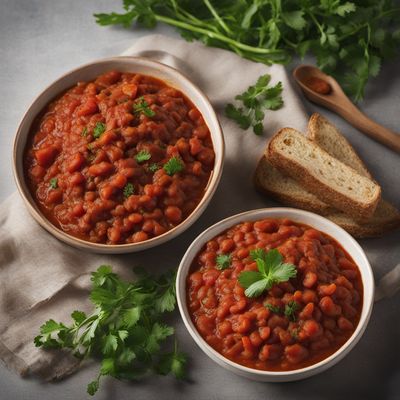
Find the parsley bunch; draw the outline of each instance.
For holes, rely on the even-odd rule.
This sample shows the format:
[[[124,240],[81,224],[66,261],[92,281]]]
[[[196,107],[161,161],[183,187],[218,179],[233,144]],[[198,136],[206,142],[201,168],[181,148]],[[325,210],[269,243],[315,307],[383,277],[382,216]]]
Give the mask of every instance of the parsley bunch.
[[[231,104],[226,105],[225,112],[228,117],[236,121],[239,126],[244,130],[252,126],[253,130],[256,135],[261,135],[263,131],[263,121],[266,109],[275,110],[281,108],[283,104],[283,100],[281,95],[282,91],[282,83],[278,82],[275,86],[269,88],[269,84],[271,77],[268,73],[259,77],[255,85],[250,87],[243,93],[235,97],[235,99],[241,101],[244,106],[238,108]]]
[[[284,0],[234,0],[230,1],[202,0],[193,1],[179,0],[124,0],[124,13],[95,14],[96,22],[101,25],[120,24],[129,29],[133,23],[153,29],[159,22],[173,26],[178,29],[183,37],[189,41],[198,40],[209,46],[218,47],[232,51],[245,58],[266,64],[281,63],[289,63],[294,53],[302,57],[308,52],[315,56],[318,66],[326,72],[333,75],[357,101],[363,97],[365,86],[369,78],[376,76],[379,72],[382,61],[398,55],[400,40],[400,9],[395,0]]]
[[[283,263],[283,257],[276,248],[266,252],[262,249],[255,249],[250,252],[250,256],[257,264],[258,271],[245,271],[240,274],[238,278],[239,282],[242,287],[246,288],[245,293],[246,297],[258,297],[266,290],[271,289],[274,284],[287,281],[291,278],[296,277],[297,271],[296,267],[292,264],[287,263]]]
[[[50,349],[69,348],[75,356],[81,358],[94,357],[100,359],[101,365],[97,378],[88,384],[87,391],[91,396],[98,390],[100,377],[108,375],[118,379],[129,380],[137,379],[153,372],[163,375],[171,373],[178,378],[183,378],[186,356],[178,351],[176,342],[173,350],[167,352],[160,350],[167,338],[174,334],[174,328],[162,322],[163,314],[174,310],[176,301],[175,296],[175,273],[169,273],[158,278],[152,278],[143,271],[135,270],[139,280],[132,282],[122,281],[109,266],[104,265],[91,275],[93,286],[89,297],[96,308],[90,316],[81,311],[74,311],[71,315],[73,322],[68,326],[50,319],[40,327],[40,334],[34,340],[35,346]]]

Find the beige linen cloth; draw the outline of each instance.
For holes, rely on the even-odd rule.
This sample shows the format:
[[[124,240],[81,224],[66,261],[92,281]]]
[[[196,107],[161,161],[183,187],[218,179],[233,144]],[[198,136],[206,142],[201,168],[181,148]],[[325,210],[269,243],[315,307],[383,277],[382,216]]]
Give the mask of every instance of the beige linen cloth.
[[[69,323],[71,312],[76,309],[90,311],[91,307],[87,297],[90,286],[90,273],[102,264],[111,264],[115,271],[130,278],[132,265],[142,265],[158,272],[177,265],[187,247],[204,228],[223,218],[241,211],[273,205],[254,191],[251,180],[255,166],[265,146],[266,138],[282,126],[290,126],[305,131],[308,117],[282,66],[275,65],[270,67],[245,60],[230,52],[153,34],[139,40],[123,55],[138,55],[151,58],[173,66],[186,75],[206,93],[218,113],[226,141],[226,160],[222,179],[219,188],[207,210],[193,226],[184,234],[159,248],[125,256],[108,256],[91,254],[80,251],[58,241],[40,227],[28,213],[16,192],[0,206],[0,357],[8,367],[23,375],[30,373],[37,374],[48,380],[62,377],[72,372],[78,365],[78,361],[67,353],[44,351],[33,346],[33,339],[38,333],[40,325],[50,318]],[[227,102],[231,102],[237,94],[242,92],[261,75],[267,73],[272,74],[272,84],[282,81],[284,89],[284,108],[274,112],[267,112],[265,120],[266,131],[263,137],[258,137],[250,130],[244,132],[224,116],[223,110]]]

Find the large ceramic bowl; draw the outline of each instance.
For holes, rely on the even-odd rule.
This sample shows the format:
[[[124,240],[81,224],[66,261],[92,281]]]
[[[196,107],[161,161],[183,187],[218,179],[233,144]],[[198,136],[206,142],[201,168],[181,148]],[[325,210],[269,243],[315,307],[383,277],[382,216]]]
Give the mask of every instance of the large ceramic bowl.
[[[220,221],[206,230],[194,241],[185,254],[180,264],[176,282],[178,306],[184,322],[190,334],[199,347],[213,360],[218,364],[232,372],[251,379],[268,382],[278,382],[293,381],[306,378],[321,372],[331,367],[345,357],[360,339],[366,328],[371,314],[374,296],[374,283],[373,274],[368,259],[359,244],[344,230],[332,222],[316,214],[297,209],[287,208],[268,208],[245,212]],[[258,370],[240,365],[226,358],[211,347],[202,337],[191,320],[187,305],[186,281],[192,261],[207,242],[224,231],[241,222],[270,218],[287,218],[296,222],[306,224],[329,235],[341,244],[344,249],[348,252],[359,268],[364,289],[362,310],[359,322],[354,332],[347,342],[334,353],[320,362],[304,368],[281,372]]]
[[[175,69],[164,64],[140,57],[116,57],[96,61],[78,68],[64,75],[49,86],[35,99],[25,114],[19,126],[14,140],[13,161],[14,175],[18,189],[29,211],[35,220],[49,232],[62,241],[78,248],[100,253],[125,253],[138,251],[159,245],[179,235],[192,225],[207,207],[218,185],[222,172],[224,157],[224,142],[222,132],[216,114],[205,94],[188,79]],[[23,161],[25,147],[32,123],[38,115],[49,102],[80,81],[89,81],[95,79],[98,75],[111,70],[139,73],[156,77],[185,94],[201,113],[210,131],[215,153],[215,160],[214,167],[207,185],[202,199],[190,215],[179,225],[161,235],[142,242],[137,243],[116,245],[98,244],[79,239],[64,232],[49,222],[40,211],[31,195],[24,178]]]

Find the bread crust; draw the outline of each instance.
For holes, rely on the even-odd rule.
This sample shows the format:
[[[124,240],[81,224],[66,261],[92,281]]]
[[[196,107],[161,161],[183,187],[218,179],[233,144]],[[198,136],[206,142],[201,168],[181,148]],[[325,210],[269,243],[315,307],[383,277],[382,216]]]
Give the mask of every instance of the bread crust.
[[[377,190],[373,199],[368,203],[361,203],[335,190],[316,178],[303,166],[299,163],[286,157],[277,151],[274,147],[276,141],[289,130],[293,132],[298,132],[289,128],[283,128],[277,132],[267,146],[265,155],[272,165],[282,170],[294,179],[301,183],[309,191],[316,194],[320,199],[336,208],[357,219],[364,219],[372,216],[380,199],[381,193],[380,186]],[[318,146],[309,139],[305,138],[312,146]],[[319,151],[323,151],[326,155],[330,157],[330,155],[322,149],[318,148]]]
[[[353,160],[356,160],[356,163],[359,164],[356,171],[361,174],[372,180],[374,179],[365,164],[356,152],[345,136],[332,124],[324,117],[318,113],[313,113],[310,118],[308,123],[307,136],[310,140],[314,141],[317,144],[323,149],[329,153],[329,150],[325,148],[321,145],[319,131],[320,133],[324,124],[332,126],[336,130],[339,137],[341,141],[345,143],[347,150],[352,154]],[[346,164],[346,160],[339,160]]]

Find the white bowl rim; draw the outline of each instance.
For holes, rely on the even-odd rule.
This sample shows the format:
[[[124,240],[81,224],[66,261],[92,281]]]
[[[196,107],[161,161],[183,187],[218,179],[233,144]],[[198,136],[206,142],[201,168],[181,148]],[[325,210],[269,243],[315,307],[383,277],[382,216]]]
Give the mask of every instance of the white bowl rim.
[[[32,216],[45,230],[64,242],[73,246],[97,252],[114,253],[125,253],[139,251],[162,244],[176,237],[188,229],[202,214],[215,193],[222,175],[225,156],[225,142],[220,121],[207,95],[181,71],[171,66],[149,58],[137,56],[115,56],[95,60],[79,66],[64,73],[44,88],[33,100],[27,108],[18,125],[13,142],[13,159],[12,166],[14,178],[18,191]],[[52,224],[32,202],[34,201],[27,187],[24,174],[20,175],[17,170],[17,155],[19,146],[26,146],[26,140],[21,145],[22,128],[34,105],[51,90],[54,85],[74,74],[96,65],[117,62],[123,61],[132,62],[132,68],[136,62],[166,71],[175,76],[193,89],[196,94],[204,103],[209,114],[209,119],[214,122],[215,134],[219,136],[221,141],[219,155],[216,159],[202,198],[193,211],[180,224],[160,235],[137,243],[129,243],[112,245],[108,244],[91,242],[71,235]],[[178,88],[193,103],[193,97],[191,98]],[[47,104],[54,99],[54,96],[47,100]],[[168,82],[169,86],[174,87]],[[215,141],[213,143],[215,150]]]
[[[252,375],[256,379],[269,377],[278,379],[285,378],[292,380],[301,379],[323,371],[342,359],[357,343],[365,331],[371,315],[374,301],[374,279],[372,269],[364,251],[355,239],[342,228],[331,221],[317,214],[300,209],[285,207],[271,207],[251,210],[236,214],[219,221],[205,230],[194,240],[185,253],[178,268],[176,283],[176,291],[178,307],[186,328],[199,347],[214,361],[223,366],[228,366],[230,370],[238,372],[248,376]],[[201,242],[200,250],[206,242],[201,240],[209,233],[215,230],[212,237],[216,236],[238,223],[266,218],[274,218],[274,214],[289,213],[286,217],[301,224],[301,216],[307,216],[319,222],[328,224],[340,234],[344,235],[354,248],[364,260],[364,264],[362,268],[358,265],[363,283],[363,302],[360,319],[356,329],[347,341],[331,355],[324,359],[307,367],[286,371],[276,371],[260,370],[244,366],[228,359],[211,347],[200,334],[194,325],[187,309],[186,298],[186,278],[194,256],[196,256],[199,250],[192,254],[194,248]],[[371,289],[366,297],[364,275],[370,284]],[[217,229],[228,222],[232,223],[225,228]],[[275,215],[275,218],[284,219],[285,217]],[[341,246],[347,251],[345,247],[338,241]],[[305,223],[311,227],[312,223]]]

